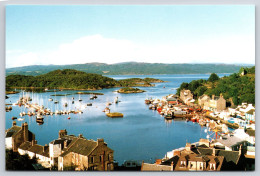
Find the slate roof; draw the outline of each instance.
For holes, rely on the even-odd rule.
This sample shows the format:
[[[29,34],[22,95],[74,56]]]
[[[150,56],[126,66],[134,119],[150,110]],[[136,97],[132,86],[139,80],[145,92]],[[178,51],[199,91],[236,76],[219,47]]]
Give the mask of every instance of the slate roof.
[[[250,110],[245,113],[249,114],[254,115],[252,114],[256,111],[253,109]]]
[[[12,137],[18,133],[22,128],[23,127],[18,126],[14,125],[16,126],[13,126],[10,128],[6,130],[6,137],[5,135],[6,138],[11,137]],[[33,138],[34,134],[29,130],[28,131],[28,138],[30,142]]]
[[[254,136],[255,138],[255,130],[251,129],[247,129],[246,132],[249,136]]]
[[[66,155],[71,152],[76,153],[87,156],[98,146],[98,144],[97,142],[92,140],[88,140],[84,138],[82,138],[74,137],[72,141],[65,150],[60,156],[62,157]]]
[[[142,166],[142,171],[171,171],[172,167],[167,165],[152,164],[147,163],[143,163]]]
[[[19,147],[19,149],[26,150],[27,150],[32,146],[31,143],[32,142],[27,141],[25,142],[23,142]]]
[[[179,158],[179,156],[175,155],[175,156],[161,163],[161,165],[166,165],[171,166],[172,161],[173,163],[173,170],[174,170],[178,162]]]
[[[33,153],[40,154],[38,153],[42,152],[43,148],[43,146],[36,144],[34,145],[28,149],[28,151]]]
[[[27,150],[30,152],[40,155],[47,157],[49,157],[49,146],[44,146],[36,144],[32,146]]]
[[[223,156],[227,162],[231,162],[230,161],[236,164],[237,164],[238,160],[239,160],[240,156],[238,151],[230,151],[215,149],[215,155],[218,156]],[[199,151],[201,155],[212,155],[213,151],[213,149],[209,148],[208,149],[204,148],[198,148],[198,152]]]
[[[240,143],[246,140],[243,140],[235,136],[225,136],[225,139],[215,139],[214,143],[218,142],[225,146],[230,147],[231,147]]]
[[[12,126],[12,127],[6,130],[6,139],[8,137],[12,137],[14,135],[18,133],[18,131],[19,131],[23,128],[19,126]]]

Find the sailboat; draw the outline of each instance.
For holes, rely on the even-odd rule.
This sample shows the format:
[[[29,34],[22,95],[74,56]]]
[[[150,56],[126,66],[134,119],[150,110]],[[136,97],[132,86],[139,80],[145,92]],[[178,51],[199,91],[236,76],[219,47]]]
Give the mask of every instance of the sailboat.
[[[60,103],[59,102],[56,98],[56,89],[55,91],[55,99],[54,104]]]
[[[116,97],[114,101],[117,105],[118,101],[119,103],[118,98],[119,97]]]
[[[79,100],[81,103],[82,99],[80,97],[80,93],[79,95]]]

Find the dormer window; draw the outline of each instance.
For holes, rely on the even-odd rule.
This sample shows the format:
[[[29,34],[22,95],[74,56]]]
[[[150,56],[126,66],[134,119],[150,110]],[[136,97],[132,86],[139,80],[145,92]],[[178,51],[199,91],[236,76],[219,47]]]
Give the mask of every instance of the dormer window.
[[[216,170],[216,165],[211,163],[210,166],[210,170]]]
[[[186,161],[181,161],[180,165],[181,167],[185,167],[186,165]]]
[[[200,163],[200,170],[204,169],[203,168],[203,163]]]

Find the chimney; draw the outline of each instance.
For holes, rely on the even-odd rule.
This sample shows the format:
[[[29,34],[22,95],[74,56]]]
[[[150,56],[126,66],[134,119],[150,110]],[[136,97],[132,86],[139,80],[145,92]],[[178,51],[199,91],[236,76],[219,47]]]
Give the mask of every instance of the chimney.
[[[215,148],[213,148],[212,153],[213,156],[216,156],[216,153]]]
[[[22,128],[23,134],[24,142],[29,140],[28,137],[28,126],[27,122],[26,122],[22,124]]]
[[[215,97],[215,96],[213,93],[212,98],[213,101]]]
[[[43,145],[43,152],[45,152],[47,150],[48,146],[46,143],[44,147]]]
[[[37,140],[32,140],[32,145],[33,147],[36,143],[37,145]]]
[[[98,145],[103,145],[104,143],[104,139],[98,139],[97,141]]]
[[[160,159],[156,159],[156,164],[159,164],[157,165],[161,164],[162,160]]]
[[[12,126],[16,126],[16,121],[13,121],[12,124]]]
[[[223,94],[221,93],[220,92],[220,97],[222,97],[223,99]]]
[[[190,143],[186,143],[185,149],[187,150],[185,151],[191,151],[191,144]]]
[[[171,171],[175,170],[174,169],[174,165],[172,160],[171,165]]]
[[[242,143],[239,148],[239,155],[243,154],[242,153]]]
[[[80,133],[78,137],[80,138],[83,138],[83,135],[81,134]]]
[[[65,128],[64,130],[60,130],[59,133],[59,138],[61,138],[66,135],[67,135],[67,132]]]

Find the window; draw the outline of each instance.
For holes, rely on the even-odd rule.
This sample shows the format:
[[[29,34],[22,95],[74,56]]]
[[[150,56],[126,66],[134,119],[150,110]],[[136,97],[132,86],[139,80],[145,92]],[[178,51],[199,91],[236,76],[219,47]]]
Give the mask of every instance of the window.
[[[102,162],[102,155],[99,156],[100,162]]]
[[[215,170],[215,164],[210,164],[210,170]]]
[[[203,163],[200,163],[200,170],[204,169],[203,168]]]
[[[181,161],[181,167],[185,167],[186,166],[186,162],[185,161]]]
[[[90,163],[94,163],[94,157],[92,155],[90,158]]]

